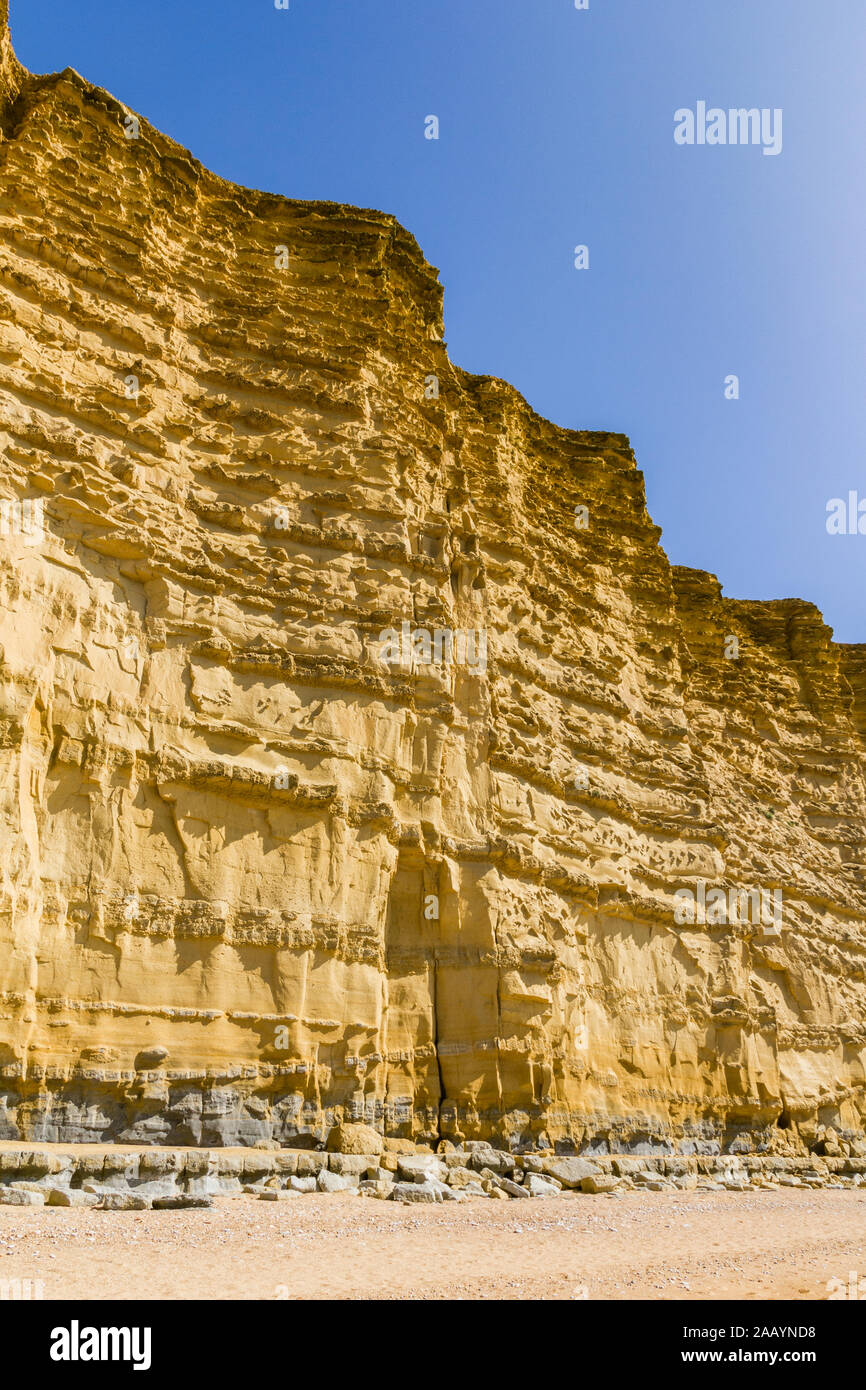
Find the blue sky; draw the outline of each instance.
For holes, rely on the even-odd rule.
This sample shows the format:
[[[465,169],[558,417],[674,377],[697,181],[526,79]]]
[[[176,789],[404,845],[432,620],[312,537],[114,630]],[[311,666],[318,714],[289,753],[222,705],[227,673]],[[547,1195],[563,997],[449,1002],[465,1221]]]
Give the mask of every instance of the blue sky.
[[[645,475],[649,507],[671,561],[716,572],[730,597],[802,597],[817,603],[840,641],[865,641],[866,535],[828,536],[826,502],[854,490],[866,501],[866,287],[864,169],[866,134],[866,4],[861,0],[592,0],[584,12],[561,0],[292,0],[288,12],[260,0],[11,0],[15,50],[32,72],[74,67],[192,150],[209,168],[238,182],[300,198],[332,199],[390,211],[413,233],[444,281],[447,347],[456,365],[510,380],[539,412],[568,427],[627,432]],[[677,146],[673,113],[701,101],[719,107],[782,108],[783,148],[776,158],[753,146]],[[575,245],[589,246],[589,270],[574,270]],[[439,116],[440,140],[424,139],[424,119]],[[740,378],[740,400],[724,399],[727,375]]]

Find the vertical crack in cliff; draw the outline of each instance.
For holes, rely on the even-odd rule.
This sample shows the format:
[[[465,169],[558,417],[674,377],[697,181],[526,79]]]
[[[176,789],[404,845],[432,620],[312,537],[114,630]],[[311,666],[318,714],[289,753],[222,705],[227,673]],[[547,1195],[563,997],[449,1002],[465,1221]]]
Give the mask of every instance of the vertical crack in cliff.
[[[442,1140],[442,1113],[446,1098],[445,1085],[440,1053],[440,1033],[439,1010],[440,992],[438,951],[434,947],[433,958],[433,993],[432,1008],[433,1030],[433,1042],[438,1076],[439,1092],[439,1097],[437,1109],[437,1143]]]

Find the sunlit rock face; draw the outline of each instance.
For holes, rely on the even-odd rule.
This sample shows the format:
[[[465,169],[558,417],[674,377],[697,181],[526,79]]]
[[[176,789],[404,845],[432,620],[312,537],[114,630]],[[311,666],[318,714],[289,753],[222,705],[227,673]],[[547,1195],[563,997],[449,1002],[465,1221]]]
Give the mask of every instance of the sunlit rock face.
[[[389,215],[335,204],[296,202],[230,185],[75,71],[32,78],[14,60],[1,7],[0,105],[0,1137],[186,1143],[320,1143],[336,1123],[361,1120],[392,1137],[475,1138],[585,1150],[698,1151],[863,1147],[866,968],[866,648],[838,646],[810,603],[726,601],[712,575],[670,566],[645,506],[643,480],[623,435],[565,431],[538,417],[509,385],[452,367],[442,340],[442,289],[415,242]]]

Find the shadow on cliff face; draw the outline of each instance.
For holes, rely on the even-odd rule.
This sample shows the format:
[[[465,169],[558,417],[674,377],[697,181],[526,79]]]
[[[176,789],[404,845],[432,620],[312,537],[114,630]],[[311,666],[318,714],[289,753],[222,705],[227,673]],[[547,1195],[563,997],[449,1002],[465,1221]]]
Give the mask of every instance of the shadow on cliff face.
[[[438,1050],[439,1028],[437,1013],[437,949],[440,934],[438,916],[428,919],[425,915],[426,888],[424,858],[418,850],[401,851],[391,884],[385,923],[385,966],[386,970],[385,1033],[387,1054],[395,1059],[388,1062],[388,1094],[385,1102],[386,1132],[408,1138],[413,1137],[413,1110],[416,1123],[423,1118],[424,1139],[439,1139],[439,1115],[444,1093]]]

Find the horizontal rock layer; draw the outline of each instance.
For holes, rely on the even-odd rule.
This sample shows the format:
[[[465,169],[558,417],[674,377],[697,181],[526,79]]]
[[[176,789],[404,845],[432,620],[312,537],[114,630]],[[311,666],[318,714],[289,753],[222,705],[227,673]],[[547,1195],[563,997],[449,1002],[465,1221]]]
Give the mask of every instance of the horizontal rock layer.
[[[342,1194],[411,1203],[433,1203],[482,1197],[515,1199],[705,1188],[745,1191],[756,1187],[787,1186],[857,1188],[866,1183],[866,1157],[717,1156],[713,1157],[603,1156],[593,1159],[495,1151],[484,1143],[469,1143],[466,1150],[440,1144],[441,1153],[349,1155],[306,1151],[269,1153],[225,1148],[214,1150],[82,1146],[78,1145],[17,1148],[0,1144],[0,1205],[99,1207],[106,1210],[209,1207],[215,1197],[253,1196],[265,1200],[291,1200],[303,1195]]]
[[[33,78],[14,60],[2,5],[0,56],[0,1138],[192,1144],[323,1143],[334,1124],[361,1121],[392,1137],[481,1138],[595,1151],[801,1151],[827,1126],[845,1143],[863,1139],[866,972],[866,647],[839,646],[810,603],[727,601],[712,575],[670,566],[646,509],[642,476],[623,435],[566,431],[539,418],[510,386],[454,368],[442,340],[442,287],[411,236],[383,213],[279,197],[231,186],[75,71]],[[682,920],[675,893],[704,885],[782,895],[782,927]],[[468,635],[449,661],[443,631]]]

